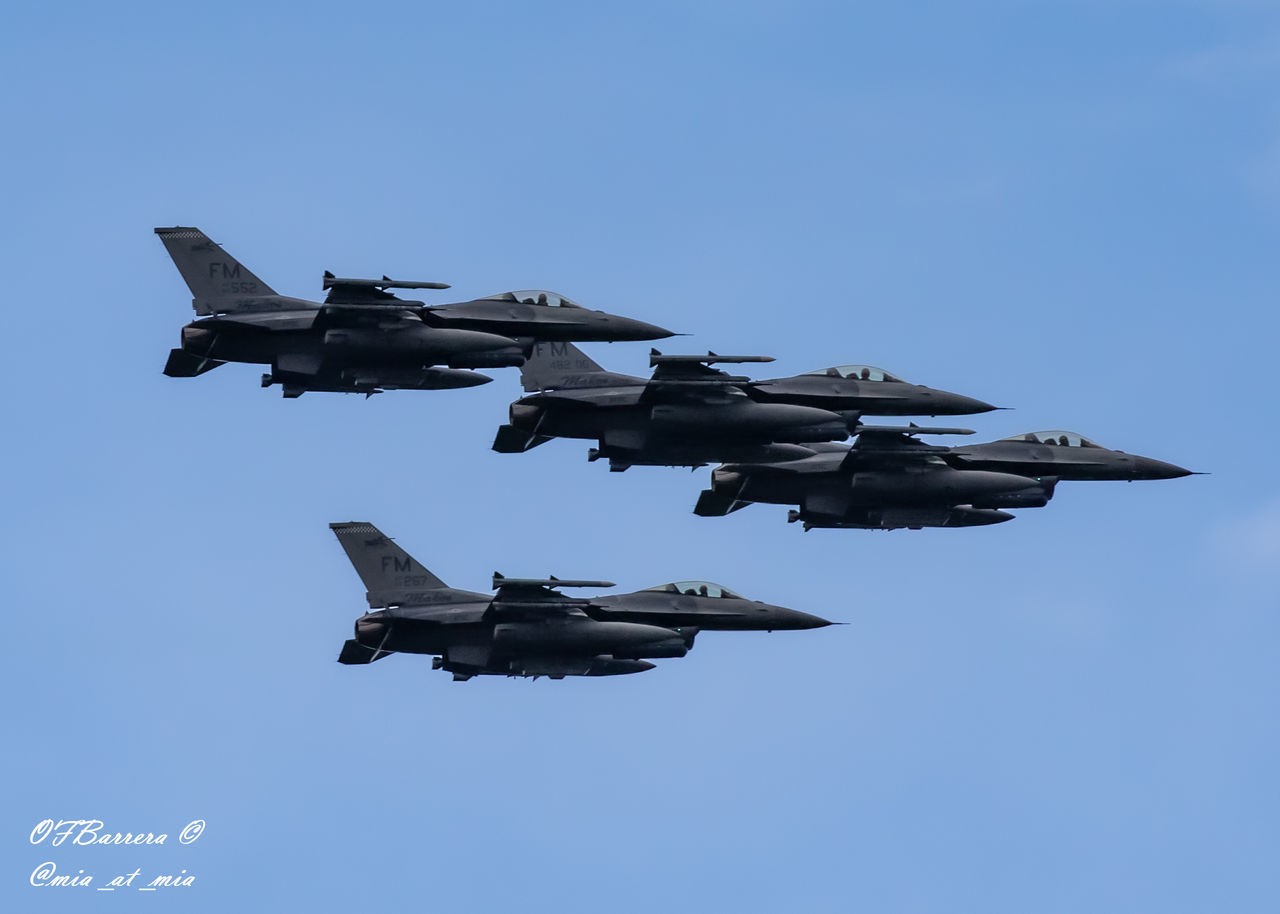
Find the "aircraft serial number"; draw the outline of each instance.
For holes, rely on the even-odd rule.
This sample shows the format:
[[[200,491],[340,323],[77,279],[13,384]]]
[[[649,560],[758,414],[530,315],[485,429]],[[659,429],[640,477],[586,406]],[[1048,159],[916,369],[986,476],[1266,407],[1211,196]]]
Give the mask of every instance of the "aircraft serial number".
[[[427,576],[421,575],[405,575],[401,576],[396,576],[394,580],[394,586],[399,587],[421,587],[429,585],[429,580]]]

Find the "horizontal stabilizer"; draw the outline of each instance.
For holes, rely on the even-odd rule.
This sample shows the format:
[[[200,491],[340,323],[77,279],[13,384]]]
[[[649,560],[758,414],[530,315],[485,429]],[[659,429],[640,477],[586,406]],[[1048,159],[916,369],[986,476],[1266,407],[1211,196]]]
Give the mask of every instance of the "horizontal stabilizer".
[[[492,446],[493,450],[500,453],[519,453],[529,450],[550,440],[549,436],[534,435],[509,425],[504,425],[499,428]]]
[[[180,349],[172,349],[170,353],[163,371],[165,375],[172,377],[194,377],[227,363],[222,361],[192,354]]]
[[[751,502],[737,500],[732,496],[716,492],[712,489],[702,490],[694,509],[695,515],[707,517],[727,515],[748,506]]]
[[[363,645],[352,639],[348,639],[344,644],[338,659],[340,663],[350,665],[371,663],[394,652],[384,650],[380,651]]]

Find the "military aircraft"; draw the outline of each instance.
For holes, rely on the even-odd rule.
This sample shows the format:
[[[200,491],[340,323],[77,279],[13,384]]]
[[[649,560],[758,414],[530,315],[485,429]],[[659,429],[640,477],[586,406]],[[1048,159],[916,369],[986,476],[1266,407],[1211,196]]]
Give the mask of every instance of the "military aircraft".
[[[906,428],[860,427],[853,445],[817,444],[814,455],[795,460],[751,465],[725,465],[713,470],[711,488],[703,491],[693,512],[701,516],[722,516],[753,503],[796,504],[800,509],[789,513],[789,521],[803,521],[806,530],[815,527],[874,529],[974,526],[1004,522],[1014,517],[1000,508],[1043,507],[1052,497],[1057,480],[1047,476],[1035,479],[1012,473],[977,469],[956,469],[944,461],[949,448],[925,444],[914,437],[921,434],[973,434],[967,429],[925,428],[912,425]]]
[[[974,414],[999,409],[989,403],[969,397],[904,381],[879,368],[865,365],[847,365],[817,370],[786,378],[750,382],[744,389],[755,399],[765,402],[791,403],[874,416],[929,416]]]
[[[560,593],[561,588],[608,588],[616,585],[605,581],[509,578],[493,574],[493,595],[450,588],[369,522],[345,522],[330,525],[366,587],[370,610],[355,622],[355,637],[346,641],[337,660],[345,664],[369,664],[393,653],[434,654],[433,668],[452,673],[455,682],[481,675],[525,677],[606,676],[641,672],[654,668],[651,659],[685,656],[701,630],[785,630],[819,628],[833,623],[799,611],[748,600],[717,584],[697,581],[667,584],[633,593],[577,598]]]
[[[773,361],[769,356],[666,355],[653,351],[649,360],[655,371],[650,379],[609,372],[568,342],[536,345],[520,373],[525,390],[534,392],[510,405],[510,422],[499,429],[492,449],[502,453],[524,452],[555,437],[597,439],[598,447],[588,451],[589,461],[607,457],[612,471],[622,471],[633,465],[695,466],[724,461],[788,460],[812,454],[806,443],[839,440],[848,437],[848,420],[835,412],[810,406],[756,401],[741,388],[750,380],[712,368],[713,364]]]
[[[1149,480],[1178,478],[1194,474],[1190,470],[1158,460],[1106,448],[1076,433],[1056,430],[1021,434],[979,445],[950,447],[941,459],[956,468],[1015,473],[1030,477],[1051,476],[1064,480]]]
[[[155,228],[192,294],[197,319],[183,328],[180,348],[171,351],[163,373],[172,377],[194,377],[230,361],[269,364],[272,372],[261,377],[264,388],[280,383],[285,397],[296,397],[309,390],[372,394],[388,389],[446,389],[472,387],[492,379],[469,369],[520,366],[534,340],[630,340],[663,338],[674,334],[654,325],[585,308],[555,293],[534,291],[505,293],[468,302],[435,306],[396,297],[389,289],[448,289],[448,284],[397,280],[340,278],[326,271],[322,284],[329,294],[323,303],[281,296],[195,227]]]

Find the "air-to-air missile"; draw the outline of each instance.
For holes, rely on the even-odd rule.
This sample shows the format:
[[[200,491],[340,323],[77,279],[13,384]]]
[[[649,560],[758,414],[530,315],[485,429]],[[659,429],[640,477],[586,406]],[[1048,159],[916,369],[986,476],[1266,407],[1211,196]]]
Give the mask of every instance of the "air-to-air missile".
[[[641,672],[654,668],[651,659],[684,657],[700,630],[785,630],[819,628],[831,624],[827,620],[791,609],[748,600],[719,585],[701,581],[673,583],[636,592],[579,598],[560,593],[565,588],[613,588],[608,581],[511,578],[493,574],[494,595],[451,588],[368,522],[349,522],[330,525],[367,589],[368,612],[355,622],[355,637],[346,641],[337,660],[345,664],[367,664],[394,653],[434,654],[433,668],[450,672],[457,681],[483,675],[526,677],[604,676]]]
[[[649,340],[672,336],[671,332],[651,324],[585,308],[556,293],[539,291],[504,293],[467,302],[435,306],[399,298],[388,290],[447,289],[449,284],[403,280],[339,278],[326,271],[322,284],[329,294],[322,303],[280,295],[195,227],[155,229],[192,293],[197,319],[183,328],[180,348],[171,351],[164,373],[173,377],[193,377],[231,361],[271,365],[261,385],[280,384],[287,398],[310,390],[372,394],[387,389],[446,389],[476,386],[492,379],[469,369],[519,366],[537,340]]]

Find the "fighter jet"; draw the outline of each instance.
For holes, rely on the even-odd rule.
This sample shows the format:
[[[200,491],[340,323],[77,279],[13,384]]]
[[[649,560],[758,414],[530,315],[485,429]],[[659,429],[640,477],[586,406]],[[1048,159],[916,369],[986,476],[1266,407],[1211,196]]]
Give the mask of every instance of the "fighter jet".
[[[543,342],[564,341],[600,341],[609,342],[654,340],[675,336],[673,332],[659,326],[597,310],[590,310],[558,293],[538,290],[501,293],[462,303],[428,306],[422,314],[424,322],[433,327],[476,330]]]
[[[281,296],[194,227],[155,228],[191,291],[197,319],[183,328],[180,348],[171,351],[164,373],[173,377],[193,377],[231,361],[269,364],[272,372],[262,375],[262,387],[280,384],[285,397],[296,397],[309,390],[372,394],[388,389],[446,389],[476,386],[492,379],[468,369],[519,366],[535,339],[618,340],[655,339],[673,335],[654,325],[584,308],[553,292],[504,293],[469,302],[437,306],[398,298],[388,289],[448,289],[448,284],[397,280],[340,278],[326,271],[322,284],[329,294],[323,303]]]
[[[633,465],[695,466],[724,461],[789,460],[813,454],[805,443],[839,440],[848,437],[848,421],[834,412],[809,406],[756,401],[741,388],[750,380],[712,368],[713,364],[773,361],[766,356],[666,355],[652,351],[649,364],[656,369],[649,379],[609,372],[569,343],[537,345],[520,372],[524,390],[536,392],[511,404],[509,424],[499,429],[492,449],[502,453],[524,452],[555,437],[595,439],[599,445],[588,452],[588,460],[608,458],[611,471],[622,471]]]
[[[1149,480],[1178,478],[1194,474],[1190,470],[1158,460],[1106,448],[1076,433],[1056,430],[1021,434],[979,445],[950,447],[942,459],[955,468],[1015,473],[1031,477],[1050,476],[1065,480]]]
[[[879,368],[865,365],[846,365],[817,370],[786,378],[750,382],[745,388],[753,398],[765,402],[791,403],[872,416],[931,416],[976,414],[999,408],[977,399],[904,381]]]
[[[755,502],[798,505],[800,509],[790,512],[789,521],[803,521],[806,530],[815,527],[883,529],[988,525],[1013,519],[1003,508],[1044,506],[1052,497],[1057,480],[1050,477],[1033,479],[1011,473],[951,468],[943,459],[950,449],[922,443],[913,437],[920,434],[972,434],[972,430],[937,428],[887,428],[863,426],[854,445],[814,445],[815,455],[796,460],[753,465],[724,465],[713,471],[711,488],[703,491],[694,510],[700,516],[723,516]]]
[[[343,522],[330,525],[366,587],[370,610],[355,622],[355,637],[346,641],[337,659],[343,664],[368,664],[394,653],[434,654],[433,667],[451,673],[457,682],[481,675],[524,677],[606,676],[641,672],[654,668],[653,659],[685,656],[701,630],[782,630],[819,628],[832,623],[799,611],[748,600],[720,585],[698,581],[667,584],[633,593],[579,598],[560,593],[563,588],[608,588],[616,585],[605,581],[507,578],[495,572],[492,595],[451,588],[368,522]]]

